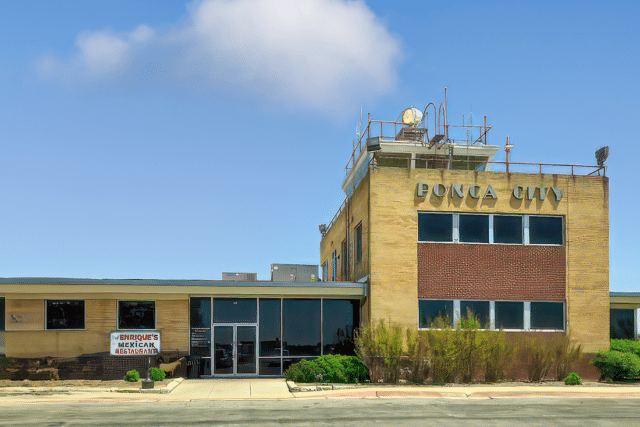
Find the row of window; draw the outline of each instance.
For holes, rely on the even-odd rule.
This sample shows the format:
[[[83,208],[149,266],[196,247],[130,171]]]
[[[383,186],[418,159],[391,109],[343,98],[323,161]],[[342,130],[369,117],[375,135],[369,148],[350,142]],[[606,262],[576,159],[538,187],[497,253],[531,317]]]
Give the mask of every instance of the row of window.
[[[472,316],[479,322],[481,329],[500,330],[546,330],[563,331],[565,327],[565,314],[564,303],[560,302],[522,301],[489,301],[467,300],[432,300],[420,299],[419,304],[419,328],[436,328],[444,326],[454,327],[462,319],[466,319]]]
[[[46,329],[51,330],[80,330],[85,329],[85,300],[47,300],[45,305]],[[118,301],[118,306],[117,329],[155,329],[155,301]]]
[[[230,332],[232,327],[220,324],[236,324],[238,333],[249,331],[249,337],[244,337],[244,344],[257,342],[258,370],[259,375],[280,375],[290,364],[305,358],[316,357],[328,354],[354,354],[354,330],[359,326],[360,310],[359,300],[263,298],[225,298],[193,297],[190,300],[191,331],[190,350],[192,355],[202,356],[204,360],[200,374],[204,375],[232,373],[233,368],[221,356],[227,349],[230,337],[223,335]],[[256,355],[253,346],[248,344],[242,365],[238,359],[238,373],[256,373],[253,360],[249,363],[250,355]],[[213,353],[216,361],[213,370],[209,361]],[[240,335],[236,338],[241,341]]]
[[[521,215],[448,213],[418,212],[418,241],[423,242],[483,243],[500,244],[563,245],[563,221],[561,216]]]
[[[342,268],[341,275],[341,280],[348,281],[349,279],[349,264],[348,245],[346,239],[341,242],[341,255],[338,255],[337,250],[334,250],[331,255],[331,281],[337,281],[338,279],[337,269],[338,263],[338,259],[342,256],[341,267]],[[354,229],[355,255],[355,263],[357,264],[362,262],[363,254],[362,229],[362,221]],[[329,281],[328,267],[328,263],[326,260],[322,265],[322,281]]]

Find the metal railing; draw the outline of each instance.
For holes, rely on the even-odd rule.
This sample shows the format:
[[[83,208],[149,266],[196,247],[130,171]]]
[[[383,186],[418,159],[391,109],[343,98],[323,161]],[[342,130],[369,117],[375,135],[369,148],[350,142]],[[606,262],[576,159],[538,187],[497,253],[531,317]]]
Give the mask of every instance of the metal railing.
[[[412,142],[426,144],[437,135],[446,135],[446,137],[441,143],[450,143],[460,145],[466,145],[487,144],[487,132],[492,129],[492,126],[486,126],[486,117],[483,125],[454,125],[434,123],[435,129],[431,136],[427,127],[428,117],[422,122],[425,126],[412,128],[401,122],[393,121],[371,120],[369,115],[366,128],[360,134],[358,140],[354,140],[353,151],[345,167],[345,177],[355,166],[355,162],[362,150],[362,141],[374,136],[378,136],[382,142],[407,141],[397,138],[402,129],[410,129],[420,135],[420,139],[411,139]]]

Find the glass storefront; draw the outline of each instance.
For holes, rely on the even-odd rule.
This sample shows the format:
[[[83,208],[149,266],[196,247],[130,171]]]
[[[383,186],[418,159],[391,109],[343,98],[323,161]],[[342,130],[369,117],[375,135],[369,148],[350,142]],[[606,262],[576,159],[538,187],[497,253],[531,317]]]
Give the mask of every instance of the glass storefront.
[[[315,358],[325,354],[354,354],[354,334],[360,319],[360,300],[340,300],[324,298],[309,299],[271,298],[226,298],[192,297],[190,301],[190,341],[191,357],[199,360],[198,376],[219,375],[241,376],[246,375],[282,375],[289,365],[303,359]]]

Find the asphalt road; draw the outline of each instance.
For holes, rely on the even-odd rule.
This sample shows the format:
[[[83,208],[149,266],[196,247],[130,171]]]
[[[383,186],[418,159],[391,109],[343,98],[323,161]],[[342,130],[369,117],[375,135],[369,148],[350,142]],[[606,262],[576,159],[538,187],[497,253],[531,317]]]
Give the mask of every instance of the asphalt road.
[[[252,425],[268,426],[283,425],[308,426],[456,426],[640,426],[639,400],[635,399],[527,398],[507,398],[478,400],[405,398],[401,399],[333,399],[163,402],[114,402],[27,404],[0,407],[0,426],[178,426],[211,425],[239,426]]]

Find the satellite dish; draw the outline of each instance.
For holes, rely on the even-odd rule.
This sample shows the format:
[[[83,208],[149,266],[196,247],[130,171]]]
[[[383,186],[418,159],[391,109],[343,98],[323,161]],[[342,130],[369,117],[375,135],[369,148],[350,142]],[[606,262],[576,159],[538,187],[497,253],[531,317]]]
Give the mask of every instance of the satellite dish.
[[[598,166],[602,167],[609,155],[609,148],[608,146],[604,146],[599,149],[595,152],[595,156],[598,164]]]
[[[402,122],[406,125],[411,127],[415,127],[422,121],[423,115],[422,111],[412,107],[405,109],[402,113]]]

